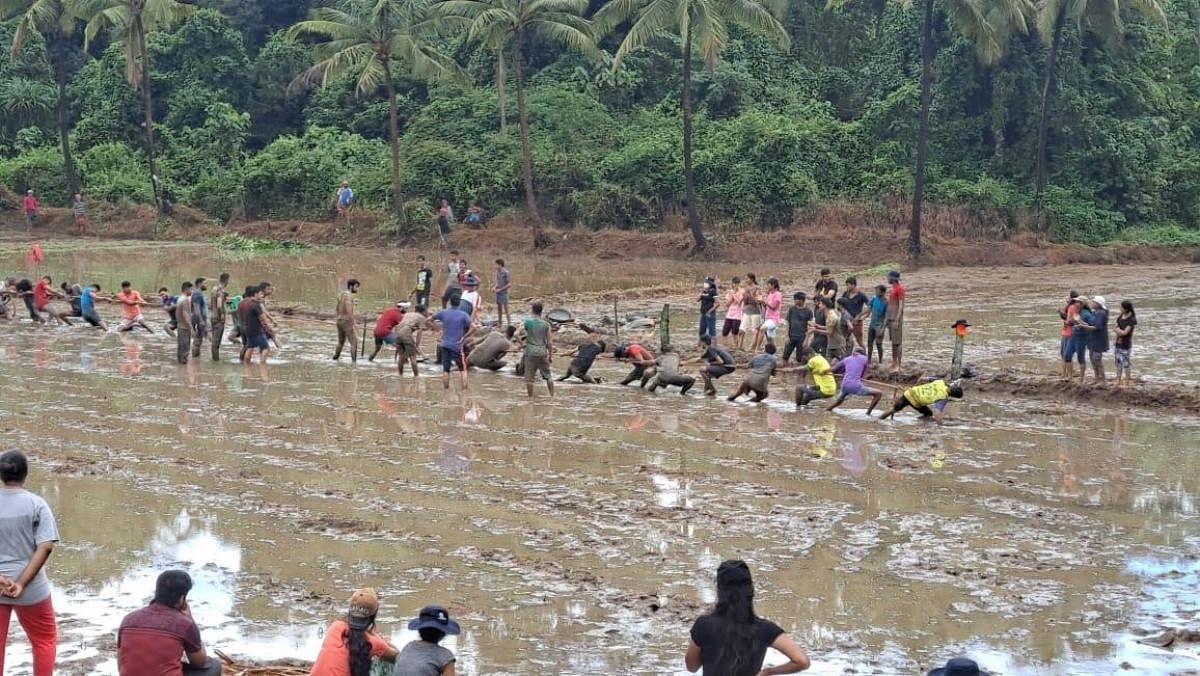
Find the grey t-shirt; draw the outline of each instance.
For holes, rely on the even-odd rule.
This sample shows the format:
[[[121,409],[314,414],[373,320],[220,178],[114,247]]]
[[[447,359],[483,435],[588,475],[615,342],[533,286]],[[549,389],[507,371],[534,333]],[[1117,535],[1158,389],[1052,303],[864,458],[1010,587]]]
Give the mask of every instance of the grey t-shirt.
[[[449,650],[439,645],[420,640],[414,640],[406,645],[398,655],[395,664],[394,676],[439,676],[445,667],[456,660],[454,654]]]
[[[20,488],[1,488],[0,493],[0,574],[14,580],[23,572],[31,559],[38,545],[48,542],[57,542],[59,537],[54,517],[47,503],[39,496]],[[38,573],[18,598],[0,597],[0,604],[13,605],[33,605],[46,599],[52,593],[44,570]]]

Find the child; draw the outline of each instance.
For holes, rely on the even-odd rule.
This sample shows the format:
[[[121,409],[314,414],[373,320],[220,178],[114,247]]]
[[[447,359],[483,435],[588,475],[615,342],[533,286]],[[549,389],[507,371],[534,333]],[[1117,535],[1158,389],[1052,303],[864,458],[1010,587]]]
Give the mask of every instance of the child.
[[[422,608],[418,617],[410,622],[408,628],[419,633],[420,639],[408,643],[396,657],[394,676],[454,676],[456,659],[454,653],[438,644],[448,635],[459,635],[460,627],[456,620],[451,619],[446,609],[440,606],[432,605]]]
[[[868,363],[869,364],[873,353],[878,352],[878,361],[882,364],[883,350],[883,342],[886,325],[887,297],[887,286],[878,284],[875,288],[875,296],[869,300],[870,312],[870,321],[868,329],[867,349]]]

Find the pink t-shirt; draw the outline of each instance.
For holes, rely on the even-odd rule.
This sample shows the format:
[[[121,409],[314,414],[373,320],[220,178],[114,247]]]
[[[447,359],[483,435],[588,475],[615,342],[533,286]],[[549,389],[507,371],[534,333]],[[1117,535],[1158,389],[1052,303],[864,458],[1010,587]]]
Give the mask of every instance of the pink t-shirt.
[[[743,315],[745,292],[741,289],[735,289],[729,291],[726,296],[727,310],[724,318],[732,320],[740,320]]]
[[[764,306],[764,321],[779,321],[781,317],[782,292],[778,290],[773,290],[767,294]]]

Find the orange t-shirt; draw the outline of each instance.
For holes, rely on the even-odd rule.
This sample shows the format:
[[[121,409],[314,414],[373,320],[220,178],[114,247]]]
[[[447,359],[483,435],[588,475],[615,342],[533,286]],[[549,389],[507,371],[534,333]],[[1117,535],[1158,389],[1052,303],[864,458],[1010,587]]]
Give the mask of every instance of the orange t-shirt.
[[[1073,336],[1073,323],[1079,316],[1079,303],[1070,303],[1065,310],[1066,318],[1064,321],[1061,333],[1062,337],[1069,338]]]
[[[346,642],[346,635],[348,631],[348,626],[345,620],[337,620],[332,623],[326,633],[319,655],[310,672],[310,676],[350,676],[348,646]],[[371,657],[379,657],[389,650],[389,645],[381,638],[373,634],[366,634],[371,646]]]
[[[142,314],[140,304],[144,301],[139,291],[130,289],[129,291],[122,291],[117,294],[117,298],[122,302],[123,317],[127,319],[135,319]]]

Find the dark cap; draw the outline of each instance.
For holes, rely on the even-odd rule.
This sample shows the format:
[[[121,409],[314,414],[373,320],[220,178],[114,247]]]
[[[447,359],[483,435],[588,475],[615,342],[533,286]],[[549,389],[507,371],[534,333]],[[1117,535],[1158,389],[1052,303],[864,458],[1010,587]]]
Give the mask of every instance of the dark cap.
[[[928,676],[988,676],[987,673],[981,670],[976,662],[968,658],[962,657],[957,657],[949,660],[944,667],[935,669],[928,672]]]
[[[430,605],[421,609],[417,618],[410,621],[408,626],[409,630],[418,631],[425,629],[436,629],[448,635],[458,635],[461,631],[460,626],[455,620],[451,619],[447,610],[443,607],[435,605]]]
[[[887,272],[886,275],[887,279],[892,280],[900,280],[901,276],[900,272],[893,270]]]
[[[960,326],[968,327],[972,326],[967,320],[963,319],[959,319],[949,328],[956,328]]]
[[[717,586],[736,585],[740,584],[747,585],[752,585],[752,575],[746,563],[740,560],[727,560],[720,564],[717,573]]]

